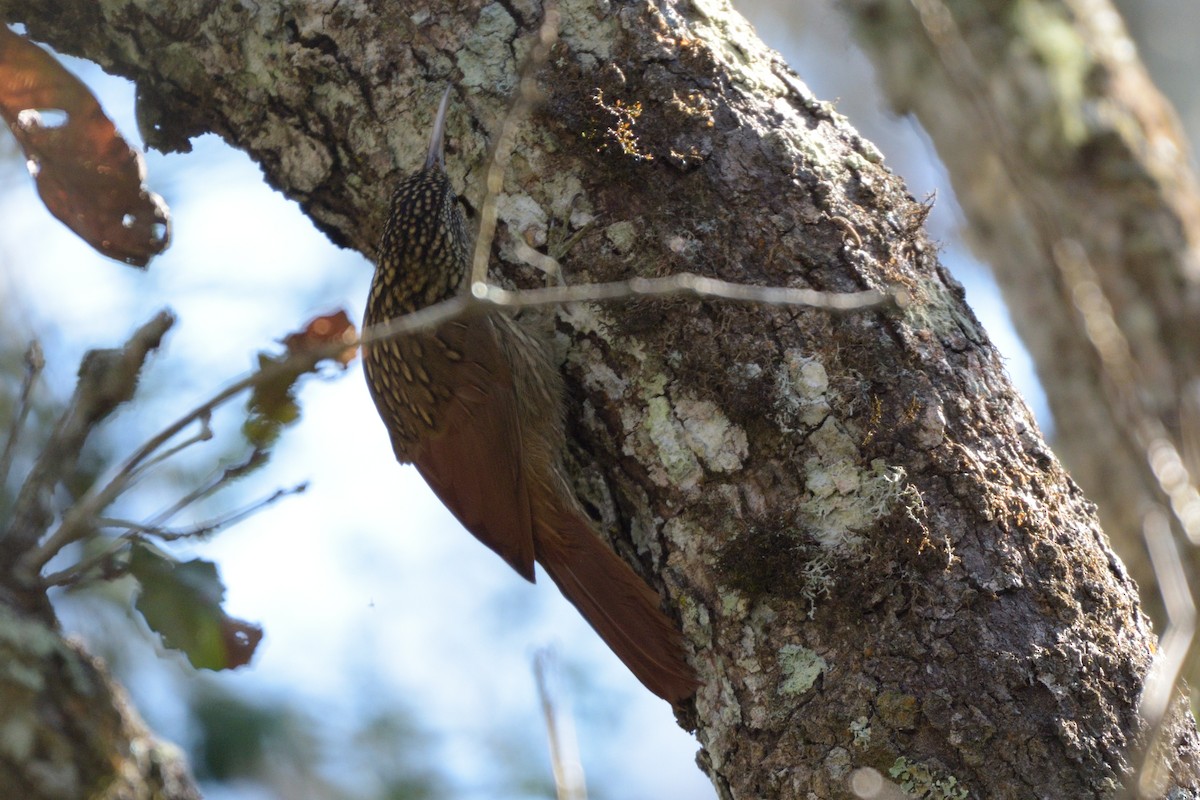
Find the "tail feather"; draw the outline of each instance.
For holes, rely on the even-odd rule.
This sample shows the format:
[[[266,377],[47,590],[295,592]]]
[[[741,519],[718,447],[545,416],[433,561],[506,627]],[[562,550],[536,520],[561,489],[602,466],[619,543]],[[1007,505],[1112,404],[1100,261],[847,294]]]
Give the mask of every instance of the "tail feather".
[[[537,516],[536,549],[538,560],[567,599],[571,601],[606,643],[644,685],[657,695],[675,704],[694,694],[698,683],[693,671],[686,661],[681,632],[659,607],[659,596],[618,556],[599,539],[586,519],[576,513]]]

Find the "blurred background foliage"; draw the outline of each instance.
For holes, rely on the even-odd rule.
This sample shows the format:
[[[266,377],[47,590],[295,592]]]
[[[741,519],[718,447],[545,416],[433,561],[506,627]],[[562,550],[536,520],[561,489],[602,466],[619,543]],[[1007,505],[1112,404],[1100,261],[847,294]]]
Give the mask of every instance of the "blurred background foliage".
[[[421,800],[427,798],[547,798],[555,794],[529,660],[534,647],[557,642],[568,713],[575,716],[591,798],[712,798],[712,789],[691,762],[696,743],[676,727],[668,708],[638,686],[546,582],[531,590],[454,524],[414,476],[396,467],[358,375],[333,373],[302,388],[303,421],[280,441],[272,465],[191,510],[190,522],[215,515],[284,487],[311,480],[312,491],[271,507],[231,532],[176,548],[181,559],[197,553],[220,564],[233,613],[262,622],[267,636],[252,666],[228,673],[196,672],[131,614],[131,580],[60,591],[54,600],[65,625],[108,662],[155,730],[186,748],[211,800]],[[181,321],[145,376],[138,397],[90,442],[72,490],[79,491],[156,429],[252,366],[253,355],[312,315],[343,307],[359,318],[371,265],[323,240],[294,205],[265,187],[250,161],[209,135],[187,156],[147,155],[150,184],[173,208],[175,241],[143,274],[95,256],[47,214],[33,191],[20,152],[8,138],[0,139],[0,430],[8,429],[30,340],[40,340],[48,362],[8,485],[0,486],[1,513],[72,387],[79,357],[88,348],[113,346],[163,304],[173,306]],[[833,3],[814,0],[740,0],[736,5],[822,99],[829,99],[880,149],[917,198],[937,192],[930,232],[944,244],[943,259],[959,278],[1044,428],[1053,429],[1030,365],[1012,331],[991,278],[962,245],[953,193],[919,126],[884,109],[867,61],[855,48]],[[1195,46],[1200,7],[1194,0],[1120,0],[1119,5],[1157,82],[1175,103],[1193,142],[1200,138],[1200,52]],[[173,461],[127,499],[122,513],[133,520],[147,517],[245,453],[239,402],[214,417],[216,440]],[[66,59],[127,136],[135,136],[132,87],[84,62]]]

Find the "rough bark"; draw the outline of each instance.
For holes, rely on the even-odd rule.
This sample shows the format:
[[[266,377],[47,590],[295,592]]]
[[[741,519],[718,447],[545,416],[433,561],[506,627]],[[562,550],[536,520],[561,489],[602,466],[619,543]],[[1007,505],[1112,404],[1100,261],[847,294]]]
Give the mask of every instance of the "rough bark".
[[[195,800],[199,798],[182,752],[156,738],[149,732],[119,686],[113,683],[104,666],[71,641],[64,641],[61,631],[39,614],[20,613],[0,603],[0,730],[0,797],[41,800]]]
[[[842,4],[856,26],[894,109],[915,114],[932,138],[948,170],[968,223],[968,239],[996,273],[1015,323],[1034,358],[1055,419],[1055,448],[1089,496],[1097,499],[1104,526],[1162,622],[1154,578],[1141,537],[1142,517],[1149,505],[1164,502],[1148,451],[1155,435],[1137,432],[1143,414],[1175,448],[1183,450],[1180,419],[1200,362],[1200,198],[1188,148],[1172,108],[1151,83],[1114,8],[1105,0],[1051,0],[1021,3],[851,0]],[[1128,345],[1128,363],[1105,366],[1097,351],[1115,339],[1108,330],[1088,330],[1076,308],[1099,300],[1098,287]],[[1195,548],[1188,548],[1193,579],[1198,578]]]
[[[540,280],[511,255],[515,238],[553,248],[587,220],[592,222],[562,259],[571,283],[688,270],[750,283],[848,290],[902,283],[915,299],[906,312],[846,316],[689,301],[564,309],[557,318],[570,390],[571,451],[582,497],[680,618],[704,687],[681,718],[698,729],[704,766],[723,797],[849,797],[859,767],[907,780],[933,797],[1089,798],[1114,794],[1136,735],[1136,703],[1155,647],[1130,578],[1108,548],[1091,506],[1048,450],[992,347],[921,231],[925,212],[884,167],[879,153],[756,40],[744,22],[722,3],[572,2],[561,3],[562,35],[540,77],[547,103],[524,127],[505,182],[495,268],[517,285]],[[137,80],[147,130],[157,146],[186,147],[186,135],[213,130],[258,159],[269,182],[294,198],[335,241],[371,254],[393,178],[414,168],[441,86],[455,85],[449,172],[470,203],[540,9],[536,3],[136,3],[125,0],[0,0],[0,11],[39,38]],[[1172,785],[1200,791],[1196,732],[1179,707],[1170,718]]]

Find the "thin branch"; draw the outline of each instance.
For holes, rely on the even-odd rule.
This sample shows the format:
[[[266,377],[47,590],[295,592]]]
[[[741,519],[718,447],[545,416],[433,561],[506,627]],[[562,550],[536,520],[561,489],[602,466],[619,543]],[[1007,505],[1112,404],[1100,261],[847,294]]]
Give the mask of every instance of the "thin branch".
[[[583,302],[621,302],[644,298],[661,298],[688,297],[794,308],[808,308],[833,313],[849,313],[873,310],[902,310],[910,305],[911,299],[907,290],[897,287],[886,289],[843,293],[801,288],[770,287],[741,284],[684,273],[658,278],[635,278],[625,281],[511,291],[486,283],[471,284],[471,292],[426,307],[416,312],[364,329],[355,345],[364,345],[437,327],[454,318],[495,309],[515,310]],[[327,346],[318,351],[325,358],[348,347],[346,342]]]
[[[3,452],[0,456],[0,491],[6,484],[16,450],[16,445],[32,407],[31,398],[33,388],[45,365],[44,355],[39,342],[35,339],[30,344],[24,356],[25,371],[13,418]]]
[[[245,519],[286,497],[305,492],[309,485],[305,482],[289,488],[281,489],[240,509],[195,525],[188,529],[172,530],[153,524],[106,518],[98,521],[102,527],[127,529],[126,533],[112,539],[100,551],[69,567],[46,576],[41,582],[44,587],[72,585],[82,582],[90,571],[114,559],[123,548],[134,541],[147,537],[153,537],[163,541],[204,538]]]
[[[552,766],[558,800],[587,800],[586,782],[570,715],[561,713],[561,703],[557,703],[549,685],[556,663],[553,652],[545,647],[535,654],[533,664],[536,685],[544,721],[546,726]]]
[[[1158,797],[1162,792],[1161,737],[1167,712],[1185,663],[1192,648],[1196,622],[1196,609],[1168,517],[1157,508],[1146,515],[1143,525],[1143,533],[1168,617],[1168,624],[1161,637],[1159,652],[1145,685],[1139,705],[1139,712],[1147,724],[1148,731],[1137,778],[1137,797],[1142,798]]]
[[[554,256],[542,253],[529,246],[520,238],[516,238],[513,243],[516,255],[523,261],[533,266],[552,278],[560,285],[563,285],[563,276],[560,263]],[[571,242],[576,241],[580,234],[584,233],[586,229],[581,229],[575,236],[571,237]]]
[[[624,301],[643,298],[691,297],[786,307],[805,307],[834,313],[905,307],[909,301],[907,292],[900,289],[859,291],[846,293],[828,292],[804,288],[768,287],[734,283],[687,273],[682,273],[660,278],[636,278],[619,282],[552,287],[531,290],[511,291],[487,284],[474,284],[471,288],[474,298],[491,305],[513,309],[596,301]]]
[[[193,526],[190,530],[175,531],[161,530],[156,536],[165,541],[172,541],[180,539],[203,537],[240,522],[286,497],[305,493],[308,488],[308,482],[302,482],[292,487],[277,489],[273,493],[242,508]]]
[[[504,172],[510,160],[520,122],[526,117],[537,102],[539,94],[536,84],[536,73],[544,65],[557,38],[560,16],[556,6],[551,3],[546,3],[542,24],[522,68],[516,95],[502,124],[490,157],[486,180],[486,189],[480,211],[480,221],[475,243],[470,278],[470,285],[486,282],[491,249],[497,221],[497,198],[502,188]]]
[[[158,464],[163,462],[193,445],[209,441],[213,438],[210,415],[201,414],[197,419],[200,429],[196,434],[165,450],[152,458],[147,459],[139,468],[137,472],[143,472]]]
[[[156,349],[174,322],[174,316],[163,310],[137,330],[121,349],[90,350],[82,361],[75,391],[70,402],[38,457],[17,498],[9,525],[0,537],[0,569],[16,565],[20,571],[24,558],[53,520],[51,501],[54,489],[74,467],[81,449],[96,425],[133,396],[141,369],[150,353]],[[17,577],[31,582],[36,572],[25,572]]]
[[[89,521],[99,517],[103,511],[130,486],[140,472],[139,465],[189,425],[198,420],[210,418],[213,411],[244,391],[295,371],[298,364],[315,364],[324,358],[318,354],[330,349],[330,356],[345,349],[346,345],[340,344],[312,351],[299,352],[280,362],[273,363],[238,380],[169,425],[141,446],[118,469],[114,477],[100,489],[97,483],[68,511],[60,525],[42,544],[29,550],[20,560],[19,566],[28,576],[36,575],[45,564],[64,547],[82,538],[89,531]]]
[[[197,488],[186,494],[170,506],[149,520],[146,524],[147,528],[160,529],[172,518],[189,506],[213,494],[262,464],[267,454],[257,447],[250,454],[246,460],[240,463],[214,472],[212,477]]]
[[[109,578],[118,577],[124,574],[124,568],[115,566],[111,563],[122,550],[137,536],[122,537],[111,540],[98,552],[62,570],[50,574],[40,580],[40,585],[45,588],[57,586],[76,586],[85,582],[85,577],[91,571],[100,567],[108,567],[99,573],[100,577]]]

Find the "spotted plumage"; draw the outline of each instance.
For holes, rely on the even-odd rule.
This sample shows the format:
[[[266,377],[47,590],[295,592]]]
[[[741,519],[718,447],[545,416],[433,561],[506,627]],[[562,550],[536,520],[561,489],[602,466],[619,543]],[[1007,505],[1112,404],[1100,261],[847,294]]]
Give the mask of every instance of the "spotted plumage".
[[[367,326],[379,324],[453,296],[462,282],[467,255],[467,237],[464,221],[448,178],[441,167],[433,164],[402,181],[393,193],[390,213],[381,239],[380,254],[364,320]],[[396,456],[402,461],[413,461],[411,450],[421,435],[437,430],[437,407],[451,399],[447,386],[434,383],[429,370],[438,371],[438,365],[424,363],[428,360],[458,363],[463,359],[454,336],[460,329],[451,327],[435,333],[390,339],[369,346],[363,360],[374,399],[389,422]]]

